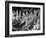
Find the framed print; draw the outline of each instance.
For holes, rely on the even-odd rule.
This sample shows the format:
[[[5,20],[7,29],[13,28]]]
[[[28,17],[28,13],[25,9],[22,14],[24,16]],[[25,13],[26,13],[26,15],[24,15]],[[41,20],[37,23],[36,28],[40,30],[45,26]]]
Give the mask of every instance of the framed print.
[[[24,2],[10,1],[5,1],[5,37],[10,37],[23,36],[27,36],[40,35],[44,35],[45,33],[45,28],[44,30],[45,26],[45,8],[44,10],[45,6],[44,3],[40,3],[30,2]]]

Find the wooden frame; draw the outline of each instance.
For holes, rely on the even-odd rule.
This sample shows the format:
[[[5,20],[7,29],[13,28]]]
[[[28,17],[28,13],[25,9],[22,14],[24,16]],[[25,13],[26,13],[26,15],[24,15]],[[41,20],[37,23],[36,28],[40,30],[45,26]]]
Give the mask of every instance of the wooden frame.
[[[40,35],[44,35],[45,33],[45,4],[44,3],[40,3],[32,2],[23,2],[11,1],[5,1],[5,37],[13,37],[24,36],[31,36]],[[31,5],[29,4],[34,5],[42,5],[43,7],[43,33],[39,33],[29,34],[19,34],[17,35],[13,34],[15,35],[10,35],[9,32],[9,5],[10,3],[13,4],[11,3],[16,4],[14,3],[19,4],[27,4]]]

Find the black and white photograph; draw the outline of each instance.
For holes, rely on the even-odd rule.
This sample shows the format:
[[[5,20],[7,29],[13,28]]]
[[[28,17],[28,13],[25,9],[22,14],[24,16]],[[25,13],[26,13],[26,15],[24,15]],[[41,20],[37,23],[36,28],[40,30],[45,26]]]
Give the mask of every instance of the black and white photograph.
[[[36,30],[40,30],[40,8],[36,8],[28,7],[12,7],[12,14],[13,12],[12,17],[12,31],[27,31]]]
[[[44,3],[27,3],[27,2],[7,2],[6,4],[8,4],[8,5],[6,5],[7,8],[6,8],[6,10],[8,14],[6,16],[7,19],[10,20],[8,22],[5,23],[9,24],[6,27],[7,29],[6,30],[8,30],[8,32],[6,31],[6,35],[10,36],[11,35],[12,36],[12,35],[15,36],[18,35],[19,36],[20,35],[21,36],[22,35],[23,36],[24,33],[26,37],[26,35],[43,35],[44,34],[44,13],[43,12],[44,12],[44,8],[43,7],[44,7]],[[8,35],[7,33],[9,33]],[[8,16],[8,15],[10,15]],[[7,7],[8,6],[8,7]],[[7,10],[8,10],[8,11]],[[8,12],[9,12],[9,13]],[[7,17],[8,17],[8,18]],[[7,27],[8,26],[8,27]]]

